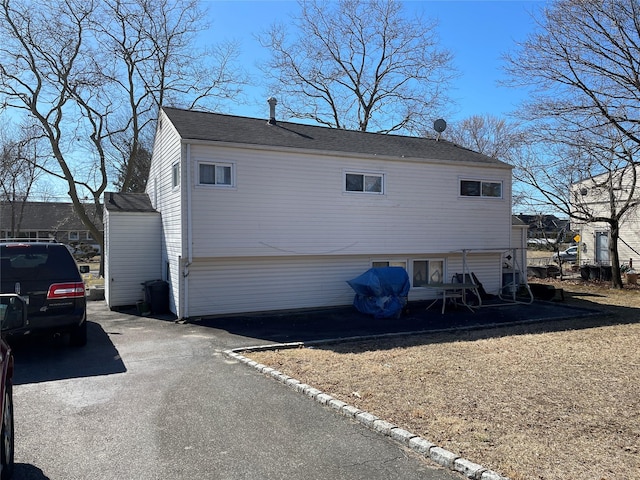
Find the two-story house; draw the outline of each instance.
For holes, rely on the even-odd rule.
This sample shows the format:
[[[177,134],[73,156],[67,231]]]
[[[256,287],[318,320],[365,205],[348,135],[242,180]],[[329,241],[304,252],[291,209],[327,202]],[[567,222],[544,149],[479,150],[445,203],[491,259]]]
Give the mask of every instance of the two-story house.
[[[476,274],[488,292],[498,292],[502,285],[505,250],[512,246],[511,166],[443,140],[352,131],[277,121],[273,105],[270,118],[259,119],[169,108],[160,111],[145,199],[110,193],[106,199],[106,243],[114,250],[106,263],[106,298],[110,306],[135,301],[140,282],[158,277],[169,283],[170,309],[180,318],[237,313],[349,305],[354,295],[346,281],[375,266],[403,266],[412,282],[408,301],[435,298],[430,284],[446,281],[465,267]],[[157,251],[156,260],[145,260],[145,265],[159,264],[140,277],[140,270],[129,268],[126,274],[116,273],[119,252],[138,249]]]

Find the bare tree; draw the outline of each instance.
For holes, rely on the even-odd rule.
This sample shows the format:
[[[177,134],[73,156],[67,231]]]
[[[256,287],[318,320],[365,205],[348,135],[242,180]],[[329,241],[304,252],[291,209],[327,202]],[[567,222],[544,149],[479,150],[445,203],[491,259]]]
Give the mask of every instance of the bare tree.
[[[0,0],[0,107],[25,112],[39,124],[56,166],[48,167],[40,165],[47,173],[65,181],[75,210],[94,238],[103,244],[101,196],[107,187],[115,164],[123,171],[121,189],[129,190],[145,136],[152,135],[159,106],[169,103],[192,107],[196,105],[211,106],[215,98],[229,98],[236,94],[243,74],[233,69],[234,49],[218,49],[216,57],[195,47],[194,36],[206,27],[197,0],[54,0],[36,5],[30,0]],[[88,213],[86,199],[97,209],[95,218]]]
[[[321,0],[299,0],[300,14],[292,19],[293,34],[283,25],[274,25],[260,37],[262,45],[271,50],[271,60],[261,69],[271,81],[271,93],[277,96],[286,116],[312,121],[332,127],[382,132],[406,131],[416,133],[421,132],[426,124],[432,123],[446,102],[445,91],[453,75],[450,53],[438,47],[435,22],[403,16],[402,3],[392,0],[340,0],[336,2]]]
[[[640,203],[637,164],[640,147],[612,127],[597,135],[592,133],[579,135],[572,139],[564,133],[561,140],[547,143],[543,156],[546,160],[540,162],[542,143],[541,138],[535,145],[535,150],[519,158],[514,173],[515,178],[532,189],[534,193],[529,197],[532,207],[539,209],[543,206],[551,206],[577,223],[603,223],[609,226],[609,252],[612,270],[612,286],[619,289],[622,285],[618,247],[621,225],[630,213],[635,211]]]
[[[6,125],[0,132],[0,200],[9,206],[11,236],[16,237],[21,230],[24,206],[29,197],[41,171],[37,168],[38,160],[38,138],[35,130],[26,126],[21,127],[18,133],[10,132]]]
[[[560,120],[565,128],[570,128],[574,131],[587,131],[610,125],[635,143],[640,143],[640,89],[637,84],[640,73],[640,3],[636,0],[558,0],[543,11],[539,20],[540,30],[523,43],[515,53],[506,57],[513,85],[532,85],[536,88],[530,101],[525,104],[521,113],[529,119],[551,123],[555,120]]]
[[[513,85],[525,85],[534,87],[530,100],[523,105],[520,114],[534,125],[531,131],[537,135],[537,150],[530,155],[523,155],[516,174],[534,189],[536,200],[565,212],[582,221],[603,221],[610,225],[611,240],[609,245],[615,286],[621,286],[617,253],[617,238],[619,223],[635,204],[632,197],[622,198],[616,193],[620,172],[633,178],[631,190],[635,190],[635,159],[640,142],[640,6],[637,0],[557,0],[544,9],[538,17],[539,29],[512,54],[506,57]],[[583,181],[598,183],[600,189],[608,189],[610,209],[604,214],[583,209],[570,186]],[[540,145],[549,148],[543,152]]]
[[[525,139],[524,134],[518,122],[511,122],[493,115],[474,115],[459,122],[450,124],[444,135],[449,140],[464,147],[486,155],[509,163],[518,152]]]
[[[117,177],[114,183],[121,192],[137,193],[144,192],[147,183],[149,171],[151,166],[152,152],[143,146],[138,146],[135,158],[131,157],[132,161],[126,165],[117,166]],[[128,177],[128,183],[125,188],[125,181]]]

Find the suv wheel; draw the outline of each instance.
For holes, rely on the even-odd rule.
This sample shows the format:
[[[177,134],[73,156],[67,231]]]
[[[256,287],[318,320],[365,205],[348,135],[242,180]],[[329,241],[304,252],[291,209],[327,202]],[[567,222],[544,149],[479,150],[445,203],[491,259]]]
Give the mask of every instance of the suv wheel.
[[[12,389],[10,384],[5,387],[5,393],[4,410],[2,416],[2,424],[0,436],[1,443],[0,448],[0,457],[2,469],[0,476],[1,480],[7,480],[11,478],[14,468],[14,429],[13,412]]]
[[[70,332],[70,346],[80,347],[85,346],[87,342],[87,323],[85,319],[82,324],[74,328]]]

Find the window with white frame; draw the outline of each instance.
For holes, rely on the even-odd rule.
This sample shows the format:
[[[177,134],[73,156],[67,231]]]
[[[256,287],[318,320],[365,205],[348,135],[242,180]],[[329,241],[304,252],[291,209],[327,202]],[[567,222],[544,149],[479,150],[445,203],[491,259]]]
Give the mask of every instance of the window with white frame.
[[[502,182],[500,181],[477,180],[465,179],[460,179],[460,195],[467,197],[479,197],[502,198]]]
[[[77,231],[72,231],[68,232],[68,239],[72,241],[78,241],[79,239],[79,232]]]
[[[345,174],[345,192],[352,192],[374,194],[384,194],[384,175],[380,173],[373,173],[355,172],[347,171]]]
[[[209,163],[201,162],[199,165],[199,175],[198,182],[200,185],[233,186],[233,164],[219,163]]]
[[[179,186],[180,180],[180,174],[179,163],[176,163],[172,165],[172,187],[175,188]]]
[[[440,259],[428,259],[423,260],[413,260],[412,283],[412,287],[428,287],[429,284],[442,283],[444,279],[444,260]]]

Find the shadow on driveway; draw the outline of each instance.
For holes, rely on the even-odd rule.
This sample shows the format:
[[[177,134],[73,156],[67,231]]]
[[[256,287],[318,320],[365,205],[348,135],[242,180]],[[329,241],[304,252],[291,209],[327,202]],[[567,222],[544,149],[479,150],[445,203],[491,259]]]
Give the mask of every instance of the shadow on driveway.
[[[116,348],[106,333],[99,324],[92,322],[87,322],[87,329],[88,339],[86,347],[72,347],[68,345],[68,339],[63,336],[56,337],[46,336],[27,336],[10,339],[15,359],[14,385],[18,385],[65,379],[105,375],[125,372],[126,368]]]
[[[14,472],[12,480],[49,480],[49,476],[48,478],[41,469],[30,464],[16,463]]]
[[[376,319],[372,316],[360,313],[353,306],[304,311],[203,318],[191,323],[227,331],[232,334],[267,342],[284,343],[345,339],[356,337],[430,332],[451,329],[459,330],[503,326],[526,323],[543,322],[596,315],[600,313],[598,309],[577,307],[557,302],[536,301],[529,305],[523,304],[509,305],[494,302],[472,312],[465,307],[448,306],[444,314],[441,313],[441,304],[437,303],[427,310],[428,302],[410,302],[406,312],[399,318]]]

